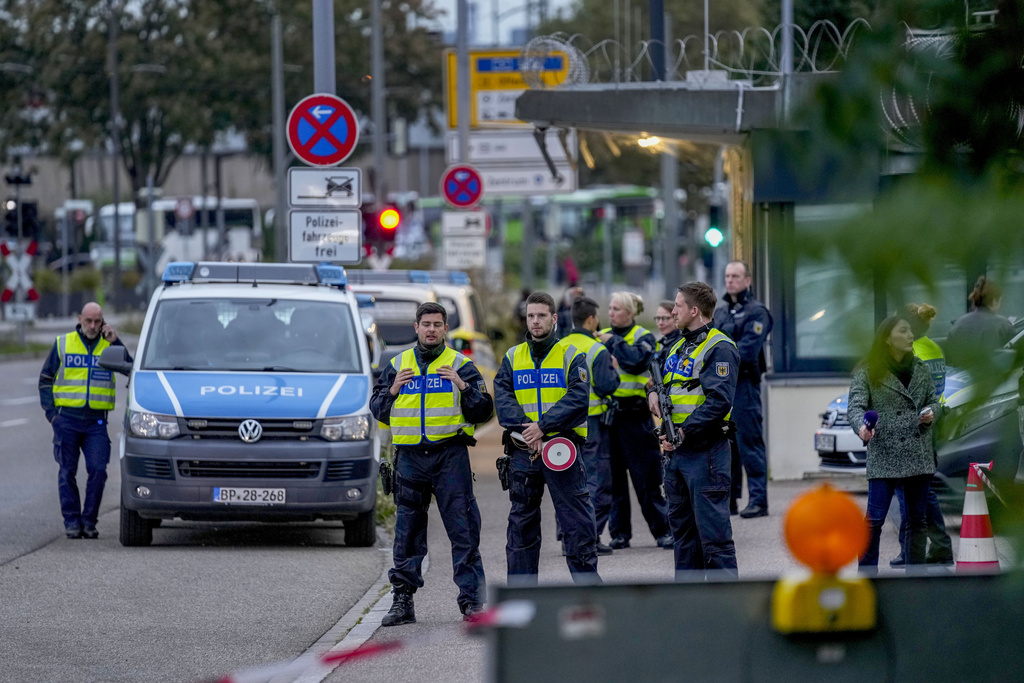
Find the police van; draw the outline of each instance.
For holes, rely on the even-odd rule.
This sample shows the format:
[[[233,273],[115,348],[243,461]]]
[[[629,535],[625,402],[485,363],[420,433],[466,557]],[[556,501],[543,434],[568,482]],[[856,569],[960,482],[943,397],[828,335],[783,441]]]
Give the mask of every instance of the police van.
[[[153,530],[163,519],[283,522],[321,519],[343,521],[347,546],[371,546],[375,541],[375,505],[380,443],[376,422],[370,416],[371,363],[357,300],[347,286],[344,268],[335,265],[178,262],[166,266],[162,287],[154,293],[143,325],[134,363],[126,362],[123,346],[106,349],[99,365],[118,371],[130,371],[128,403],[119,449],[121,474],[121,544],[140,547],[152,543]]]

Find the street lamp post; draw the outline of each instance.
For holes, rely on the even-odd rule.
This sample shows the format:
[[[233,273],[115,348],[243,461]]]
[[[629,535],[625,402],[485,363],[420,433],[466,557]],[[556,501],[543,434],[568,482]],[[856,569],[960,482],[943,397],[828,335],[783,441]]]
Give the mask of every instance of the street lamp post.
[[[116,0],[109,0],[109,60],[110,82],[110,123],[112,146],[113,221],[114,271],[114,280],[112,292],[113,303],[115,308],[120,304],[121,278],[120,219],[119,215],[120,189],[119,179],[120,171],[120,107],[119,103],[120,89],[117,43],[117,27],[119,16]]]

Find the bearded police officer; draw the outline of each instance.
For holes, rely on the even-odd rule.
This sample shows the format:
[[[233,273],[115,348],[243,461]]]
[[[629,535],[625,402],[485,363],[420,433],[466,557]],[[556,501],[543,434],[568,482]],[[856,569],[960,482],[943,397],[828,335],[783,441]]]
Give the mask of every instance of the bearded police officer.
[[[556,306],[552,297],[544,292],[534,292],[527,300],[528,341],[509,350],[494,381],[496,410],[499,422],[505,429],[504,441],[508,459],[508,483],[511,505],[508,521],[506,553],[509,585],[533,585],[537,583],[541,536],[541,505],[545,483],[550,491],[556,515],[562,534],[567,563],[574,582],[593,582],[598,580],[595,522],[582,459],[576,455],[586,442],[590,383],[585,354],[564,340],[560,341],[555,331]]]
[[[54,457],[59,465],[58,490],[67,538],[98,539],[97,522],[99,509],[107,476],[106,471],[110,456],[110,442],[107,430],[107,414],[115,406],[115,384],[112,372],[98,367],[99,356],[106,347],[122,344],[113,328],[104,321],[101,307],[93,301],[83,307],[76,330],[57,338],[41,371],[38,384],[42,408],[53,429]],[[84,504],[80,498],[76,479],[80,451],[85,458],[87,477]]]
[[[746,519],[768,515],[766,451],[763,436],[760,381],[766,367],[764,347],[773,323],[772,316],[764,304],[754,298],[750,290],[751,278],[748,266],[742,261],[731,261],[725,268],[726,294],[722,305],[715,311],[714,326],[733,339],[740,355],[740,365],[733,408],[733,420],[735,427],[732,462],[731,512],[737,512],[737,502],[742,494],[742,471],[747,471],[748,505],[738,514]]]
[[[486,583],[479,549],[481,520],[472,485],[472,477],[467,446],[475,444],[474,425],[487,421],[493,413],[493,401],[476,366],[465,356],[446,346],[445,340],[448,329],[446,309],[438,303],[428,302],[417,307],[415,328],[418,345],[395,357],[384,369],[372,393],[370,408],[377,420],[390,426],[395,447],[395,475],[394,494],[397,507],[394,547],[394,568],[388,571],[394,594],[392,607],[381,623],[384,627],[415,622],[413,594],[423,583],[421,566],[427,551],[426,536],[430,498],[433,493],[452,547],[454,580],[459,589],[458,604],[465,619],[481,611]]]
[[[609,435],[605,417],[609,411],[607,399],[618,387],[620,381],[610,353],[595,337],[599,324],[597,302],[587,297],[576,298],[571,307],[573,327],[564,340],[584,354],[587,362],[591,386],[588,411],[587,438],[582,453],[588,486],[595,513],[596,535],[599,540],[607,523],[612,501]],[[597,540],[597,554],[611,554],[613,549]]]
[[[739,364],[739,355],[732,339],[709,324],[717,300],[710,286],[699,282],[691,282],[680,286],[672,313],[684,335],[669,351],[662,379],[669,391],[672,405],[672,424],[682,437],[682,444],[673,450],[663,436],[663,445],[670,453],[665,482],[669,506],[669,518],[674,540],[676,577],[682,579],[695,572],[702,577],[706,570],[723,570],[736,576],[737,566],[729,513],[730,463],[729,423]],[[655,415],[661,416],[658,395],[648,393],[649,406]]]

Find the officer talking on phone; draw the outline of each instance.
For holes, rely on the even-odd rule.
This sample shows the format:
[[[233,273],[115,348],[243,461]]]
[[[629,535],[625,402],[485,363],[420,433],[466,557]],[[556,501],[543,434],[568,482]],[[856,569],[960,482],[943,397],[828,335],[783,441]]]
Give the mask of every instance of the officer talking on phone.
[[[58,489],[67,538],[98,539],[97,521],[110,455],[110,441],[107,431],[107,414],[115,406],[115,383],[112,372],[99,367],[99,357],[103,350],[111,346],[123,345],[112,327],[104,321],[101,307],[93,301],[83,307],[76,330],[57,338],[42,368],[38,384],[42,408],[53,429],[54,457],[59,466]],[[79,451],[84,455],[88,477],[84,505],[80,498],[76,478],[78,469]],[[126,360],[132,360],[126,351]]]

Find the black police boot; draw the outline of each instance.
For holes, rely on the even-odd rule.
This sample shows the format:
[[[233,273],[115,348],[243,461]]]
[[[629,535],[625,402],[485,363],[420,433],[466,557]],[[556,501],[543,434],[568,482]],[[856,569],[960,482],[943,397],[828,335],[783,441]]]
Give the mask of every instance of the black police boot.
[[[597,555],[609,555],[613,554],[614,550],[610,545],[603,544],[599,541],[596,545]]]
[[[381,625],[386,627],[391,626],[414,623],[416,622],[415,615],[413,597],[413,593],[405,590],[400,591],[396,589],[394,592],[393,605],[389,611],[382,620]]]
[[[97,539],[99,535],[98,531],[94,525],[88,524],[84,524],[82,528],[81,534],[82,538],[89,539]]]
[[[760,517],[769,515],[767,506],[753,505],[748,505],[745,509],[739,512],[739,516],[746,519]]]
[[[657,544],[660,548],[667,549],[674,549],[674,537],[672,533],[669,533],[657,539]]]
[[[478,603],[469,603],[462,607],[461,609],[463,616],[463,621],[467,622],[472,621],[475,616],[483,613],[483,607]]]
[[[628,548],[630,544],[629,539],[622,537],[613,537],[609,545],[613,550]]]
[[[906,566],[906,560],[904,555],[901,551],[901,553],[890,561],[890,567],[896,568],[897,567],[902,567]]]

